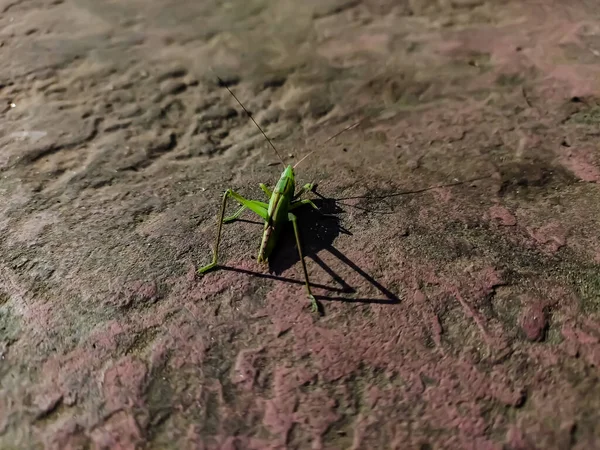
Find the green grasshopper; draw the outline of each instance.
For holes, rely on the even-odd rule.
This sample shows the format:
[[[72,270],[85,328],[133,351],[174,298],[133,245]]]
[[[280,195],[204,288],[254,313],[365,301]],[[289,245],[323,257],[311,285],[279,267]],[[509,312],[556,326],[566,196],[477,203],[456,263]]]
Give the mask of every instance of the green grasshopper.
[[[311,309],[314,313],[319,311],[319,306],[311,291],[308,275],[302,252],[299,230],[296,216],[291,212],[302,205],[309,205],[318,210],[317,206],[309,199],[299,199],[302,195],[313,190],[314,186],[312,183],[307,183],[295,193],[296,188],[294,168],[315,151],[313,150],[293,166],[285,164],[280,154],[262,129],[243,105],[221,79],[217,76],[219,81],[229,92],[260,131],[276,154],[284,168],[279,180],[272,192],[263,182],[259,186],[269,200],[268,204],[257,200],[249,200],[230,189],[226,190],[223,197],[217,224],[217,234],[213,252],[213,258],[211,263],[198,269],[198,273],[202,275],[217,266],[218,252],[221,239],[222,224],[231,222],[237,219],[245,209],[249,209],[264,220],[264,227],[262,240],[257,258],[258,262],[266,262],[274,249],[283,227],[288,222],[292,223],[299,255],[304,275],[306,290],[311,303]],[[232,198],[242,206],[230,217],[224,217],[226,205],[228,198]],[[341,134],[341,132],[329,138],[326,142]],[[349,130],[354,125],[341,131]]]

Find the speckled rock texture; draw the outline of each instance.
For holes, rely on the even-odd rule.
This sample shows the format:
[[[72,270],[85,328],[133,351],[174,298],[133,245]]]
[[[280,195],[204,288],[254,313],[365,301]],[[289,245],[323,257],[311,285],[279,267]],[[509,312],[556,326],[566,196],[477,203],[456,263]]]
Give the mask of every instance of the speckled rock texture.
[[[338,0],[124,1],[1,0],[0,17],[0,449],[258,449],[505,449],[600,449],[600,9],[596,0]],[[292,231],[286,230],[268,267],[256,263],[262,227],[251,213],[224,228],[220,269],[198,278],[195,268],[210,261],[217,213],[224,190],[230,187],[248,198],[264,200],[258,183],[273,186],[282,171],[275,154],[226,90],[217,83],[214,73],[221,75],[291,163],[314,149],[318,150],[297,168],[297,183],[318,182],[313,198],[326,216],[307,208],[298,210],[308,270],[325,315],[311,315]],[[328,137],[357,124],[325,144]]]

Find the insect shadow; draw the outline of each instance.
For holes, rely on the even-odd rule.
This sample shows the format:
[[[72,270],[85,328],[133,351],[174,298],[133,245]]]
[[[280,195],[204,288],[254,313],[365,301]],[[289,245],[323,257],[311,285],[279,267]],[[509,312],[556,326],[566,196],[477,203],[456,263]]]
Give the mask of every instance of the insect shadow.
[[[392,292],[365,271],[333,245],[336,238],[341,234],[352,235],[352,233],[343,227],[339,216],[344,210],[340,207],[337,199],[324,197],[315,190],[313,192],[318,198],[312,200],[319,209],[315,210],[307,205],[295,210],[300,231],[304,257],[312,260],[333,279],[337,286],[333,286],[311,283],[311,287],[331,292],[335,295],[314,295],[317,299],[327,301],[339,301],[359,303],[392,304],[400,303],[400,299]],[[302,285],[303,281],[280,276],[283,272],[298,263],[299,257],[291,224],[283,230],[280,239],[282,244],[275,249],[269,260],[269,274],[262,273],[226,266],[219,266],[223,270],[228,270],[265,278]],[[355,298],[347,296],[358,292],[349,284],[318,255],[324,249],[348,267],[361,276],[382,294],[382,298]],[[259,224],[259,222],[241,219],[246,222]]]
[[[315,283],[310,283],[312,287],[335,293],[329,296],[315,295],[318,300],[363,303],[395,304],[401,300],[392,292],[381,284],[333,245],[336,238],[341,234],[353,235],[343,227],[339,216],[344,210],[340,205],[358,209],[374,214],[395,214],[394,205],[388,202],[396,197],[419,194],[439,188],[463,185],[482,180],[489,179],[489,174],[461,181],[440,184],[419,189],[398,191],[379,195],[356,196],[339,198],[328,198],[318,193],[316,188],[312,191],[319,199],[312,199],[319,211],[314,210],[309,205],[296,209],[296,214],[301,235],[304,257],[310,258],[336,282],[338,286],[332,286]],[[269,260],[269,274],[226,266],[218,266],[223,270],[228,270],[264,278],[302,285],[303,281],[280,276],[283,272],[296,264],[299,258],[292,228],[289,223],[280,236],[282,244],[275,249]],[[361,276],[382,294],[382,298],[353,298],[348,295],[357,293],[337,272],[325,263],[319,255],[324,249]],[[376,209],[342,203],[346,200],[357,200],[360,199],[368,200],[372,203],[383,203],[383,209]],[[237,220],[262,226],[262,222],[244,219]]]

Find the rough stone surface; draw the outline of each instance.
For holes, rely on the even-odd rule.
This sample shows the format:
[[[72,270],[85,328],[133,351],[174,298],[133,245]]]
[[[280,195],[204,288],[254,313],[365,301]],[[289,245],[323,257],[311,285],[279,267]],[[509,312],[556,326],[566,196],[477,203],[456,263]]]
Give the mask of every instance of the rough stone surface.
[[[596,1],[288,0],[179,1],[1,0],[0,5],[0,114],[0,448],[5,449],[499,449],[600,449],[600,144],[600,12]],[[209,261],[222,192],[230,187],[248,198],[264,199],[257,183],[275,184],[280,172],[275,155],[226,90],[218,85],[211,69],[229,84],[290,163],[317,149],[297,170],[298,183],[318,182],[316,202],[328,216],[298,209],[308,269],[325,314],[318,319],[309,312],[293,237],[287,230],[269,268],[255,262],[262,226],[246,221],[225,225],[221,261],[227,268],[196,278],[195,268]],[[324,140],[360,120],[358,124],[325,144]]]

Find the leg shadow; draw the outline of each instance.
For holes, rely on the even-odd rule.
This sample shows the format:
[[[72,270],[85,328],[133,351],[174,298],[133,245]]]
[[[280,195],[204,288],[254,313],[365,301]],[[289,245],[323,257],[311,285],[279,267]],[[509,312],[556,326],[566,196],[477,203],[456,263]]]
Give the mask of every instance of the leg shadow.
[[[341,234],[351,235],[351,233],[341,225],[341,221],[338,215],[343,212],[336,199],[326,198],[318,194],[319,198],[313,201],[320,211],[315,210],[309,206],[298,208],[295,212],[298,218],[301,242],[305,258],[310,258],[331,277],[338,287],[322,286],[311,282],[312,287],[323,289],[340,294],[356,294],[356,289],[349,284],[318,255],[324,249],[362,277],[382,294],[382,298],[357,298],[342,296],[314,296],[320,300],[333,300],[349,302],[391,304],[399,303],[399,298],[362,269],[339,250],[333,246],[335,239]],[[291,224],[282,233],[279,244],[269,260],[269,270],[279,279],[280,274],[299,262],[299,257]],[[303,284],[303,279],[293,281],[299,284]]]

